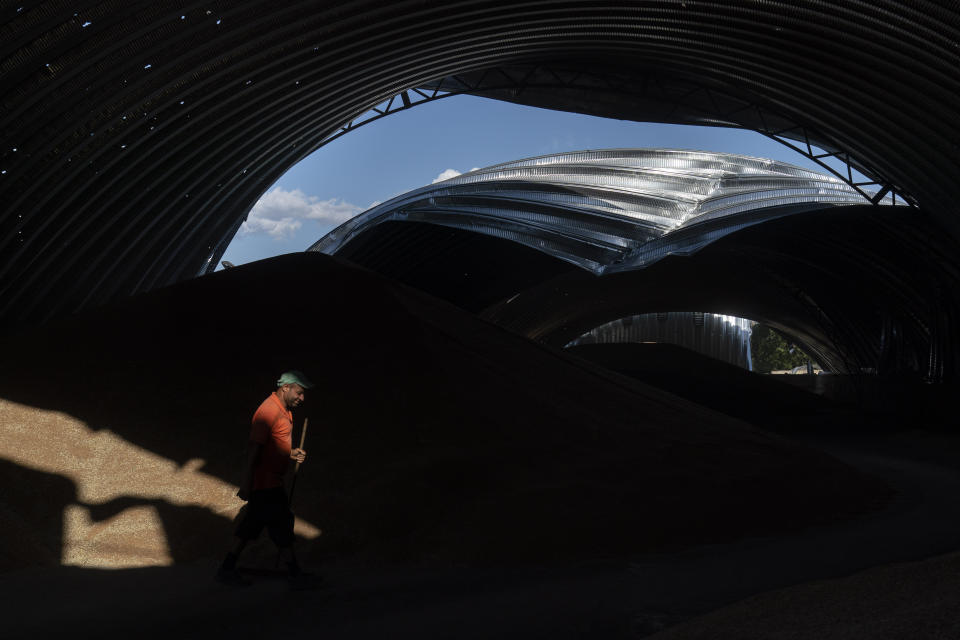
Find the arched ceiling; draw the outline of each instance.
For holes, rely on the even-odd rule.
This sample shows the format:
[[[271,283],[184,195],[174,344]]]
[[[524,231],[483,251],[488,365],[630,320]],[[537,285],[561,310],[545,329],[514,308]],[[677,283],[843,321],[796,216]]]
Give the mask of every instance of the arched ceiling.
[[[544,64],[614,70],[619,82],[641,84],[652,75],[674,77],[744,101],[810,131],[825,148],[846,150],[861,165],[913,199],[937,225],[959,237],[960,142],[960,12],[954,2],[732,2],[460,1],[337,2],[61,0],[0,3],[0,231],[0,322],[10,327],[185,279],[211,268],[256,200],[279,176],[347,122],[385,98],[443,77],[495,67]],[[563,92],[542,90],[528,96],[530,104],[596,112],[600,107]],[[639,102],[622,114],[635,119],[667,119],[662,110]],[[697,116],[729,117],[729,107],[703,99]],[[524,95],[500,96],[524,103]]]

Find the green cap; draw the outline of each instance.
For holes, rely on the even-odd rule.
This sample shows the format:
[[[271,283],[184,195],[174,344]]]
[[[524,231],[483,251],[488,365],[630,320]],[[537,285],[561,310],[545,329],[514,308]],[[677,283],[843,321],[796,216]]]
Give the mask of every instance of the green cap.
[[[294,370],[282,373],[277,382],[278,387],[289,384],[295,384],[299,385],[305,389],[309,389],[313,387],[313,385],[302,372]]]

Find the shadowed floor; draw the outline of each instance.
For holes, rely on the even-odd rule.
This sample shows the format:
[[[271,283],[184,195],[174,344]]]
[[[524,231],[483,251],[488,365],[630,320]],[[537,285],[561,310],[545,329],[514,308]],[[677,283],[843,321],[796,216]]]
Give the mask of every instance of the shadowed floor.
[[[24,612],[5,627],[5,637],[23,638],[93,629],[113,637],[208,637],[212,634],[277,634],[276,608],[287,613],[285,632],[310,635],[321,631],[325,638],[440,637],[640,638],[662,631],[662,638],[953,638],[960,629],[960,614],[954,600],[960,586],[958,554],[936,555],[956,546],[960,519],[950,507],[960,486],[960,476],[955,470],[890,454],[896,443],[872,441],[873,454],[837,452],[857,466],[892,480],[899,495],[888,507],[863,518],[814,527],[790,535],[748,538],[725,544],[700,545],[676,552],[640,554],[615,560],[507,568],[445,568],[332,566],[325,569],[328,588],[313,592],[291,592],[282,580],[261,577],[247,590],[222,587],[210,581],[210,567],[202,563],[112,571],[66,568],[11,572],[0,575],[0,587],[13,611]]]
[[[769,558],[811,540],[810,531],[878,519],[903,500],[896,474],[827,453],[816,444],[787,439],[503,331],[459,309],[326,256],[296,254],[233,269],[71,318],[4,342],[7,363],[0,381],[5,414],[0,439],[5,478],[0,515],[18,523],[0,534],[9,556],[0,589],[23,595],[64,590],[55,615],[95,627],[108,619],[118,628],[175,608],[183,623],[164,617],[150,630],[266,629],[251,602],[290,600],[304,622],[363,637],[398,627],[482,638],[480,630],[535,635],[566,628],[570,637],[640,636],[754,593],[817,577],[836,576],[903,556],[883,552],[797,573],[770,566]],[[306,563],[325,567],[335,595],[289,594],[281,581],[265,579],[244,593],[220,590],[208,580],[230,534],[230,518],[239,504],[232,496],[253,409],[272,388],[278,371],[301,368],[318,384],[294,422],[309,416],[308,459],[298,483],[294,509],[304,524],[298,546]],[[159,530],[167,543],[157,567],[104,572],[96,567],[124,566],[102,553],[77,559],[75,568],[53,567],[72,541],[64,530],[81,508],[90,541],[116,523],[109,543],[129,557]],[[733,554],[741,540],[771,540],[770,557],[741,549],[743,565],[771,568],[732,590],[722,577],[724,564],[701,564],[706,592],[700,596],[683,586],[663,591],[685,566],[679,559],[705,545]],[[266,544],[246,560],[256,566],[271,565],[273,551]],[[51,503],[36,510],[38,487],[56,486]],[[41,446],[24,446],[32,429],[45,429]],[[926,540],[909,559],[944,549]],[[463,621],[491,615],[472,632]]]

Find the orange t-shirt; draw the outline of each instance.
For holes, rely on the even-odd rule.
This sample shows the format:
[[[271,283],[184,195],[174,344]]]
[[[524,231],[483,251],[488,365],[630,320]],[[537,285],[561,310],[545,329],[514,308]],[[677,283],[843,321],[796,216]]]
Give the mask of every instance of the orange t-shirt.
[[[292,445],[292,412],[286,409],[276,393],[271,393],[258,408],[253,416],[250,440],[263,446],[260,456],[254,469],[252,488],[254,490],[283,486],[283,476],[289,464]]]

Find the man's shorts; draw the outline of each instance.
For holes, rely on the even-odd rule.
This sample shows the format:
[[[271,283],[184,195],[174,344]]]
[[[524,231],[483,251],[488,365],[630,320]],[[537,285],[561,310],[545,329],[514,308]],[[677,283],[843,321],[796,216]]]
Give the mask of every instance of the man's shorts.
[[[247,505],[245,506],[236,530],[236,536],[245,540],[252,540],[257,538],[266,525],[269,536],[278,547],[287,547],[292,545],[293,539],[294,516],[290,509],[285,491],[282,486],[252,491]]]

